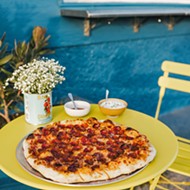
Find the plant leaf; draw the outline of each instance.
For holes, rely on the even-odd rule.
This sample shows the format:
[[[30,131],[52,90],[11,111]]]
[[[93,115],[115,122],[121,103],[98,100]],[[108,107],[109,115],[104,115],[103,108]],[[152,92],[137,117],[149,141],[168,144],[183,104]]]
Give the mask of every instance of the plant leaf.
[[[0,59],[0,65],[3,65],[11,60],[13,56],[14,55],[10,54],[6,56],[5,57]]]
[[[56,52],[53,50],[46,49],[41,51],[40,50],[39,55],[49,54],[52,54]]]
[[[11,75],[12,73],[2,68],[1,67],[1,71],[7,75]]]

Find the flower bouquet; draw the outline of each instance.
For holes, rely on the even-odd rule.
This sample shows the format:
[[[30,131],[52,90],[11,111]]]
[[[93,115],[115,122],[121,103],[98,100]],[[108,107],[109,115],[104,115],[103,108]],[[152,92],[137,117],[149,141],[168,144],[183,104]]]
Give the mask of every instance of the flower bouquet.
[[[61,82],[65,80],[65,77],[63,76],[65,69],[66,68],[62,66],[57,63],[59,62],[52,59],[43,58],[39,60],[34,59],[33,61],[29,63],[19,67],[13,72],[12,77],[8,78],[6,82],[6,85],[10,84],[8,83],[10,82],[14,83],[14,88],[23,92],[21,93],[36,94],[41,94],[49,92],[59,83],[63,83]]]
[[[27,64],[21,66],[16,69],[13,73],[11,77],[7,79],[6,84],[7,85],[10,83],[14,83],[14,88],[21,91],[24,95],[25,117],[26,121],[32,124],[40,124],[49,122],[52,118],[52,90],[57,84],[61,84],[65,79],[63,75],[66,67],[60,66],[58,62],[53,59],[41,58],[43,59],[37,60],[35,59],[31,62]]]

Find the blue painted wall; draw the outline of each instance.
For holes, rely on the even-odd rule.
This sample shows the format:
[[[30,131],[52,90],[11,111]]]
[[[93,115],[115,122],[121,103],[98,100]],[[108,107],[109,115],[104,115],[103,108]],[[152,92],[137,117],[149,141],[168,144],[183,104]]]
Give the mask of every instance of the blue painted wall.
[[[61,17],[59,8],[58,1],[54,0],[35,0],[31,1],[19,0],[15,1],[9,0],[0,0],[0,34],[7,33],[6,39],[9,44],[10,48],[12,48],[14,40],[21,41],[29,39],[33,27],[38,25],[47,28],[47,33],[51,35],[49,47],[55,49],[56,53],[50,56],[60,61],[67,69],[65,74],[66,80],[63,84],[58,86],[54,91],[54,104],[62,103],[64,98],[71,91],[74,95],[82,97],[96,103],[104,96],[106,87],[110,90],[110,97],[116,97],[124,99],[129,103],[129,107],[151,115],[154,115],[158,98],[158,92],[157,79],[161,73],[160,68],[161,62],[166,59],[182,62],[190,63],[190,21],[189,17],[184,18],[176,24],[173,30],[170,32],[165,24],[157,22],[156,18],[149,18],[141,27],[138,33],[133,33],[132,23],[132,19],[120,18],[109,24],[103,21],[99,22],[96,27],[92,30],[90,38],[83,35],[83,19]],[[180,93],[176,93],[172,94],[169,90],[167,94],[168,106],[163,107],[162,113],[190,104],[190,96]]]
[[[21,41],[29,39],[33,27],[38,25],[47,28],[47,33],[51,35],[49,47],[55,49],[56,53],[51,56],[60,61],[61,64],[67,67],[65,75],[67,79],[63,84],[58,86],[54,91],[54,104],[62,103],[68,92],[73,92],[74,95],[82,97],[96,103],[104,96],[106,88],[110,89],[110,96],[124,99],[129,102],[129,107],[154,116],[158,97],[158,92],[157,79],[161,73],[160,68],[161,62],[166,59],[176,61],[190,63],[190,21],[188,17],[176,24],[173,31],[169,31],[166,25],[157,22],[155,18],[148,19],[141,27],[138,33],[133,32],[131,19],[118,19],[109,24],[103,21],[97,24],[96,28],[92,30],[90,38],[83,35],[83,19],[69,18],[61,17],[57,0],[34,0],[30,1],[22,0],[0,0],[0,36],[6,31],[7,35],[6,40],[9,44],[10,50],[13,46],[14,40]],[[176,93],[172,93],[168,90],[167,95],[168,106],[163,107],[162,112],[167,112],[190,104],[190,97],[188,94]],[[20,184],[0,173],[0,189],[33,189]]]

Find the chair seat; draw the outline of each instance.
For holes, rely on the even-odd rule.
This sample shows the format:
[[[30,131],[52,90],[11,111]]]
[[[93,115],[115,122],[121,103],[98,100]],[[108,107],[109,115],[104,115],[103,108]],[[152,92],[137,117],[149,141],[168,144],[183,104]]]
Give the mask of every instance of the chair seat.
[[[178,152],[179,151],[176,159],[172,165],[170,166],[169,170],[175,172],[177,172],[183,175],[190,176],[190,140],[179,137],[178,138],[178,144],[179,148]]]

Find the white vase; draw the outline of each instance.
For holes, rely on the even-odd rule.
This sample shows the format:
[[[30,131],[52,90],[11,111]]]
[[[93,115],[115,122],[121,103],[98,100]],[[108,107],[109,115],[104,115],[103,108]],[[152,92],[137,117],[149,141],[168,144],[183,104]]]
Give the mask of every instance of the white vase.
[[[52,120],[52,92],[47,92],[49,93],[41,94],[30,94],[24,93],[24,102],[25,116],[25,120],[29,123],[35,125],[47,123]]]

